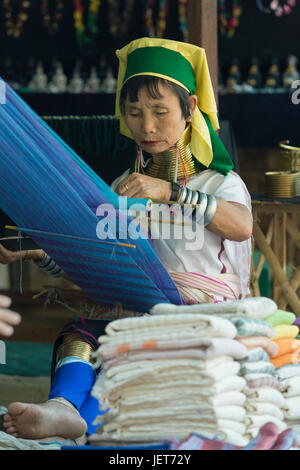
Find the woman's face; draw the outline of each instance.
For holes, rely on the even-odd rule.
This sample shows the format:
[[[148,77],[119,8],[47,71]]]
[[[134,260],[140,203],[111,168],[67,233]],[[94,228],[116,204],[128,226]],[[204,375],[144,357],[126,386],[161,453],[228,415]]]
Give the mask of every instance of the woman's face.
[[[145,88],[140,89],[138,95],[138,101],[130,102],[127,97],[125,101],[125,120],[127,125],[130,130],[135,141],[143,150],[149,153],[160,153],[175,145],[183,133],[186,127],[186,121],[183,116],[178,96],[171,90],[162,83],[159,83],[159,91],[162,97],[158,99],[151,98]],[[191,112],[193,112],[193,102],[191,105]]]

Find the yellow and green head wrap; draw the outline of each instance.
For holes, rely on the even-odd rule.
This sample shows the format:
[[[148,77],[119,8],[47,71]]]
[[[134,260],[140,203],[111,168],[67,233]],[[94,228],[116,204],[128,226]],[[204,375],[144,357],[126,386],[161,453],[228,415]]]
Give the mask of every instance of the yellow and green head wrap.
[[[216,104],[204,49],[194,45],[166,39],[154,38],[142,38],[133,41],[116,52],[119,62],[118,80],[116,98],[116,115],[120,120],[120,132],[128,137],[133,138],[127,126],[120,110],[119,102],[121,90],[125,82],[130,78],[140,75],[148,75],[160,77],[174,82],[188,90],[190,94],[197,94],[198,106],[192,117],[192,132],[190,145],[193,156],[207,168],[213,160],[213,146],[209,127],[217,131],[219,127]],[[203,114],[208,117],[209,122],[204,118]]]

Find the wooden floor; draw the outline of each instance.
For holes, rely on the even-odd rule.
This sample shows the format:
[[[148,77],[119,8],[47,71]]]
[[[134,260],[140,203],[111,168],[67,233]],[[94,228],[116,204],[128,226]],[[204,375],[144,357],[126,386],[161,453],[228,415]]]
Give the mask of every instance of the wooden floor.
[[[19,401],[30,403],[40,403],[47,400],[50,388],[50,377],[26,377],[14,375],[0,375],[0,384],[1,396],[0,405],[6,407],[7,407],[10,402]]]

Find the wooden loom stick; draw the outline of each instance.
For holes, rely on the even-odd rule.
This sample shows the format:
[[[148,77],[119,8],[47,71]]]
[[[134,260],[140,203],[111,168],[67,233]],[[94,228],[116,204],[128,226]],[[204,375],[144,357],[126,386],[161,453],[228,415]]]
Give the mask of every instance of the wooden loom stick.
[[[13,230],[26,232],[26,230],[30,232],[33,232],[38,235],[40,234],[43,235],[47,235],[77,240],[89,241],[99,243],[112,244],[116,246],[119,246],[132,248],[136,248],[136,245],[129,244],[120,242],[116,243],[115,242],[105,241],[105,242],[100,239],[91,239],[83,237],[78,237],[70,235],[55,233],[30,229],[21,228],[13,226],[6,225],[5,228]]]

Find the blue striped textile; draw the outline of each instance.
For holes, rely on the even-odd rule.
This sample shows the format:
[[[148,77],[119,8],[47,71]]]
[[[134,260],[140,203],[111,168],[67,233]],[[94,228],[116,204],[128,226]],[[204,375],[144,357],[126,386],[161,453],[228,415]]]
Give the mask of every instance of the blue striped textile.
[[[0,105],[0,207],[15,223],[20,229],[30,235],[37,244],[49,254],[70,277],[77,284],[96,302],[111,304],[120,303],[126,308],[146,312],[158,302],[179,304],[184,303],[174,283],[147,238],[134,238],[135,222],[122,210],[116,209],[117,222],[126,227],[126,237],[119,240],[116,234],[108,232],[109,238],[104,240],[98,238],[96,232],[97,225],[101,218],[96,215],[96,208],[102,204],[110,204],[118,209],[120,199],[102,179],[8,86],[6,86],[6,103]],[[121,246],[120,242],[133,245],[136,247]],[[131,203],[142,201],[133,199]]]

